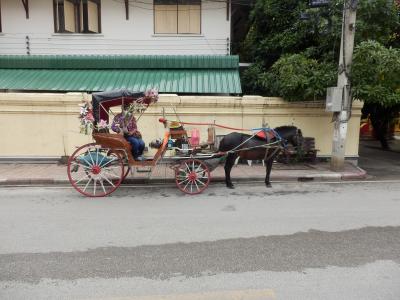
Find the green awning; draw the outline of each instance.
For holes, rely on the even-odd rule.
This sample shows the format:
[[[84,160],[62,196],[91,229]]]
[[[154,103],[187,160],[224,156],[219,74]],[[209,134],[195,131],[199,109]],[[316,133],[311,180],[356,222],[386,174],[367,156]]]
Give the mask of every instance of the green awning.
[[[124,88],[141,91],[150,88],[157,88],[161,93],[210,94],[241,94],[241,87],[238,68],[239,61],[237,56],[0,56],[0,89],[30,91],[81,91],[90,92]]]

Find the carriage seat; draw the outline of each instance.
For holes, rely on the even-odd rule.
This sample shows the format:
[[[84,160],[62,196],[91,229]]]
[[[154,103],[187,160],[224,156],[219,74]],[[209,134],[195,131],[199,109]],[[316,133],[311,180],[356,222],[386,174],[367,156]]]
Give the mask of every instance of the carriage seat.
[[[117,134],[105,133],[93,133],[92,136],[96,142],[105,148],[116,149],[118,150],[112,151],[124,158],[126,154],[129,161],[133,160],[133,158],[131,152],[132,148],[130,143],[121,135]],[[119,150],[119,149],[123,149],[124,150]]]

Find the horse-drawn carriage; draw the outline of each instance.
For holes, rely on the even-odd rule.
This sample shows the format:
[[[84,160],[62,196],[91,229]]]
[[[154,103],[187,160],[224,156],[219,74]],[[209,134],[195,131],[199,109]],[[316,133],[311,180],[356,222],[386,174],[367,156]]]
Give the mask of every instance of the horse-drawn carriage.
[[[189,137],[187,132],[182,126],[186,124],[197,124],[173,121],[169,121],[164,118],[158,119],[164,126],[165,130],[163,139],[156,145],[158,149],[154,156],[141,161],[135,160],[132,155],[130,143],[122,135],[109,133],[110,116],[113,115],[111,108],[128,104],[130,113],[137,113],[141,116],[150,104],[157,101],[158,95],[133,92],[126,90],[108,92],[93,93],[90,111],[93,128],[92,137],[94,142],[78,147],[69,159],[67,170],[70,183],[77,191],[86,196],[93,197],[100,197],[108,195],[115,191],[129,174],[131,168],[144,167],[154,167],[163,159],[167,149],[175,149],[176,155],[168,159],[174,170],[176,186],[183,192],[192,195],[201,193],[208,187],[211,177],[211,171],[215,168],[222,157],[226,157],[225,171],[227,187],[234,188],[229,175],[234,162],[238,156],[247,159],[265,160],[267,164],[267,174],[265,182],[268,187],[273,158],[285,147],[287,141],[296,146],[298,135],[302,133],[294,126],[285,126],[279,129],[261,128],[250,135],[234,132],[224,137],[218,150],[210,151],[203,151],[203,147]],[[212,124],[223,128],[235,130],[235,128]],[[205,123],[198,123],[198,125],[212,125]],[[175,145],[170,145],[173,138]],[[256,137],[263,134],[263,138]]]
[[[108,195],[115,191],[129,174],[131,168],[140,167],[154,167],[162,160],[167,149],[175,148],[177,155],[169,159],[175,171],[175,179],[177,187],[183,192],[189,194],[198,194],[206,189],[210,181],[211,166],[204,160],[221,157],[222,153],[204,153],[198,145],[192,147],[188,134],[182,126],[175,128],[170,128],[171,123],[163,118],[159,120],[165,128],[164,138],[156,144],[157,150],[153,157],[140,161],[134,160],[129,142],[121,135],[110,133],[107,126],[99,127],[99,124],[110,124],[111,108],[128,104],[133,109],[132,113],[142,114],[150,104],[156,101],[156,96],[148,97],[143,93],[138,93],[124,90],[110,92],[96,93],[92,94],[93,128],[92,137],[95,142],[81,146],[69,157],[67,170],[70,183],[79,192],[86,196],[93,197],[100,197]],[[171,146],[171,136],[175,141],[181,139],[187,142]]]

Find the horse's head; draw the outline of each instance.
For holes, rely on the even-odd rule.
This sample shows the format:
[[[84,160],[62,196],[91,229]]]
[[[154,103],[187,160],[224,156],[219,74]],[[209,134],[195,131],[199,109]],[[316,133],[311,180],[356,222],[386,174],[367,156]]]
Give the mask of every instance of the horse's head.
[[[284,141],[285,143],[289,143],[295,147],[297,147],[301,145],[303,141],[303,138],[302,131],[298,128],[294,126],[281,126],[274,129]]]

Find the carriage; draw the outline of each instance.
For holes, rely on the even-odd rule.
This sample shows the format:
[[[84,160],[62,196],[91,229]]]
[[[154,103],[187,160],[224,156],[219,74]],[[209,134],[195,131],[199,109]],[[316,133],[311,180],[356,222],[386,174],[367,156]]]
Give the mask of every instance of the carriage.
[[[148,95],[145,93],[126,90],[118,90],[109,92],[93,93],[91,107],[84,108],[86,115],[89,108],[90,118],[85,117],[85,122],[92,120],[93,131],[91,136],[95,142],[79,146],[69,158],[67,167],[68,177],[71,184],[78,192],[89,197],[102,197],[110,194],[116,190],[129,174],[132,168],[148,167],[153,168],[163,159],[167,149],[175,150],[176,155],[169,158],[168,162],[174,170],[176,186],[184,193],[192,195],[201,193],[208,187],[211,177],[210,173],[224,154],[216,152],[204,151],[204,147],[188,137],[188,133],[183,127],[181,123],[168,121],[164,118],[160,118],[159,121],[165,129],[164,138],[153,145],[158,148],[154,156],[141,161],[134,160],[131,151],[131,145],[122,135],[110,133],[109,126],[112,115],[111,108],[128,105],[132,113],[138,113],[140,118],[149,105],[157,101],[157,94]]]

